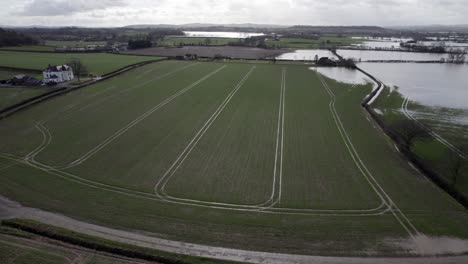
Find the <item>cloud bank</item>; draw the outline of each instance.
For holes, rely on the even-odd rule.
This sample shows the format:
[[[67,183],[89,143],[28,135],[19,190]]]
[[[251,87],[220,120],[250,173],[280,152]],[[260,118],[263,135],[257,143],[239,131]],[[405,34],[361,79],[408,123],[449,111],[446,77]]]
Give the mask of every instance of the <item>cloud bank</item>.
[[[114,26],[123,26],[131,24],[179,24],[200,22],[205,23],[256,23],[260,24],[309,25],[378,25],[382,26],[397,25],[450,24],[468,24],[468,0],[329,0],[325,1],[321,0],[214,0],[14,0],[0,0],[0,25],[39,25],[54,26],[58,25],[69,26],[69,25],[99,27]]]

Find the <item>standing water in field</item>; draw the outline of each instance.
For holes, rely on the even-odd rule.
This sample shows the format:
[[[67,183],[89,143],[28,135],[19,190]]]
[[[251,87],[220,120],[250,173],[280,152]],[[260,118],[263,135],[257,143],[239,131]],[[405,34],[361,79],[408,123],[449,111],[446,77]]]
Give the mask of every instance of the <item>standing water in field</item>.
[[[312,49],[310,50],[296,50],[293,52],[288,52],[276,57],[277,60],[285,60],[306,61],[312,61],[314,60],[316,55],[320,58],[321,57],[327,57],[337,59],[337,58],[333,53],[328,50],[320,49]]]
[[[238,32],[216,32],[196,31],[184,31],[184,34],[188,37],[205,37],[212,38],[210,37],[230,38],[246,38],[266,35],[262,33],[258,33]]]
[[[399,87],[399,92],[408,97],[424,105],[433,106],[468,109],[468,65],[440,64],[395,63],[360,63],[359,66],[377,78],[388,86],[392,87],[396,86]]]
[[[368,82],[372,82],[369,78],[360,72],[356,70],[346,68],[342,67],[310,67],[309,69],[316,71],[325,76],[329,78],[337,80],[337,81],[352,84],[364,84]]]

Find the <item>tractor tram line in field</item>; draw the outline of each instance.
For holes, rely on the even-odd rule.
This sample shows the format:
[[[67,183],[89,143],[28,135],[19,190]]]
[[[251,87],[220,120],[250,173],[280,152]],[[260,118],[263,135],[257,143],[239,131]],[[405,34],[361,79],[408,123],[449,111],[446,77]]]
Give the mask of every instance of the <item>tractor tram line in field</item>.
[[[364,163],[359,156],[350,139],[334,106],[336,97],[334,93],[320,74],[316,73],[319,77],[323,85],[324,89],[326,89],[332,99],[330,103],[330,111],[333,113],[337,126],[350,153],[366,179],[379,196],[384,200],[384,202],[388,207],[388,209],[391,213],[405,230],[412,239],[416,242],[416,236],[420,235],[420,233],[413,224],[408,218],[398,207],[391,198],[385,191],[370,172],[367,167]],[[424,252],[420,247],[419,249],[420,253],[424,254]],[[363,167],[366,173],[363,172],[361,166]],[[360,162],[356,162],[356,157],[357,159]]]
[[[286,214],[338,216],[363,216],[382,215],[393,209],[382,197],[382,202],[377,208],[369,209],[302,209],[278,207],[281,200],[282,183],[283,171],[282,167],[284,143],[284,119],[286,88],[286,68],[282,68],[280,99],[278,114],[278,123],[276,136],[275,161],[273,176],[272,194],[266,202],[256,205],[249,205],[222,203],[187,199],[173,197],[167,194],[164,188],[170,180],[171,177],[182,163],[205,133],[255,69],[254,65],[226,98],[191,141],[167,172],[157,183],[154,188],[155,194],[148,193],[115,186],[86,179],[68,172],[62,170],[79,165],[92,156],[93,152],[89,155],[84,156],[75,162],[71,163],[65,167],[54,167],[39,162],[35,160],[36,156],[49,145],[52,140],[51,134],[42,122],[37,122],[35,126],[42,134],[43,139],[39,146],[22,158],[6,154],[0,155],[3,157],[18,163],[25,164],[54,175],[91,187],[141,198],[184,205],[195,206],[228,210],[249,211],[253,211],[263,213]],[[110,142],[105,141],[100,144],[93,150],[98,151]],[[119,130],[123,133],[133,126],[127,126]],[[209,74],[190,87],[194,86],[210,76]],[[222,66],[210,74],[218,72],[226,66]],[[142,120],[142,118],[137,118],[130,125]],[[323,82],[324,87],[329,91],[328,86]],[[337,122],[337,126],[342,134],[341,130]],[[118,136],[111,136],[115,140]],[[173,99],[176,97],[169,97]]]
[[[220,205],[237,206],[233,204],[219,203],[207,202],[195,200],[185,199],[170,196],[165,192],[165,188],[167,184],[180,166],[190,154],[200,140],[205,134],[228,104],[237,92],[252,73],[255,70],[256,66],[252,66],[250,69],[241,80],[228,95],[222,103],[205,123],[202,127],[192,139],[186,147],[180,154],[171,166],[157,183],[154,187],[155,193],[157,195],[163,199],[171,199],[189,202],[204,203]]]
[[[166,105],[171,102],[178,97],[209,78],[217,73],[227,67],[227,65],[224,65],[209,73],[200,79],[188,86],[177,92],[158,104],[139,116],[123,127],[108,137],[102,142],[86,153],[79,158],[70,163],[66,165],[60,166],[56,166],[53,168],[60,169],[66,169],[74,167],[82,163],[106,146],[123,134],[130,129],[145,119],[153,113]],[[45,145],[39,152],[45,149]]]
[[[439,142],[457,154],[464,159],[468,159],[464,152],[459,149],[453,145],[448,141],[438,134],[426,126],[416,118],[412,115],[408,109],[408,105],[410,101],[408,96],[403,101],[401,108],[401,112],[409,119],[413,121],[425,130],[434,138]]]
[[[73,104],[68,106],[54,114],[44,119],[42,122],[45,123],[60,115],[67,114],[58,120],[66,120],[72,118],[73,115],[89,108],[100,104],[108,100],[116,97],[125,93],[145,86],[151,83],[165,78],[182,71],[195,66],[200,65],[200,61],[196,63],[190,63],[184,66],[175,69],[166,73],[156,76],[132,86],[122,89],[112,94],[99,98],[88,103],[84,105],[77,109],[74,109],[85,103],[86,103],[85,99],[93,99],[98,96],[105,93],[119,88],[115,85],[108,87],[103,90],[85,97],[84,100],[79,103]],[[81,90],[77,90],[78,93]]]

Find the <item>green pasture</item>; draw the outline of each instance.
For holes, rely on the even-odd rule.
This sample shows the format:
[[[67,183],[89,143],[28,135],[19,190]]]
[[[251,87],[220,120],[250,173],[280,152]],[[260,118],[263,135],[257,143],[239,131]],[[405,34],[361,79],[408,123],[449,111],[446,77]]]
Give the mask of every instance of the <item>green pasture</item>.
[[[102,53],[85,54],[79,53],[45,53],[23,52],[16,52],[0,51],[0,66],[5,67],[22,68],[26,69],[41,70],[45,69],[49,64],[54,65],[64,64],[73,58],[79,58],[91,73],[98,75],[100,75],[111,72],[129,65],[150,60],[158,59],[157,57],[135,56],[121,55]]]
[[[238,63],[206,63],[182,61],[163,61],[134,69],[119,76],[44,102],[0,121],[0,194],[26,205],[64,214],[78,219],[121,229],[148,232],[162,238],[219,246],[284,253],[343,256],[396,256],[416,254],[403,246],[414,232],[410,224],[420,233],[430,236],[447,236],[468,239],[466,226],[467,210],[412,168],[383,133],[370,120],[359,104],[372,88],[370,84],[352,87],[320,76],[305,65],[285,65]],[[20,159],[29,155],[29,160]]]

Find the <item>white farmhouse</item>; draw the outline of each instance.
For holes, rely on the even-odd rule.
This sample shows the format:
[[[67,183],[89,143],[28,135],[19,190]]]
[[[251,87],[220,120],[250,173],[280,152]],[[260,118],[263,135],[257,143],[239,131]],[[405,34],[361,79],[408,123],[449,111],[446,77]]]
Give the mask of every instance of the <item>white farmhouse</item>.
[[[44,80],[45,83],[49,83],[53,82],[58,83],[69,81],[73,79],[74,77],[73,73],[73,69],[70,66],[66,65],[53,66],[49,65],[43,72],[43,76]]]

